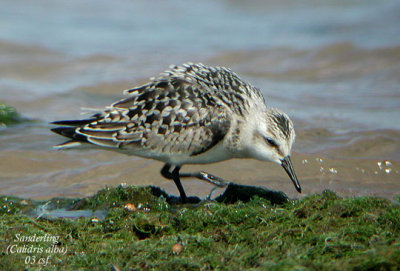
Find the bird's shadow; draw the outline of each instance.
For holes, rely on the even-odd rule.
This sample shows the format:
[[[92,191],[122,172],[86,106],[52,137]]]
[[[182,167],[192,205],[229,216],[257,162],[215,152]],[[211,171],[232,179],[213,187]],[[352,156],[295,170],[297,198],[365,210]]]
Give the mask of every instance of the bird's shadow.
[[[276,204],[280,205],[289,201],[289,199],[286,194],[280,191],[274,191],[266,189],[261,187],[242,185],[231,183],[229,183],[226,189],[222,194],[215,198],[215,201],[223,203],[232,204],[238,201],[247,202],[251,200],[255,196],[266,199],[272,203],[270,204]],[[158,187],[150,186],[152,195],[159,197],[163,196],[169,204],[181,204],[181,198],[168,194],[164,191]],[[204,201],[198,197],[188,197],[186,203],[191,204],[196,204]]]

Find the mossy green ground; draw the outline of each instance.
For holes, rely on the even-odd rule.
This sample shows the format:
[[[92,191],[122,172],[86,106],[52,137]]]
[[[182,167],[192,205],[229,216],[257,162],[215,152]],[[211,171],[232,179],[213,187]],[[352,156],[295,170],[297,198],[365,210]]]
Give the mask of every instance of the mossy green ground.
[[[68,207],[73,210],[86,209],[109,211],[103,219],[90,217],[74,219],[53,217],[42,210],[33,209],[38,203],[16,198],[0,197],[1,208],[0,215],[0,270],[134,270],[147,269],[170,270],[320,270],[397,270],[400,266],[400,209],[398,203],[373,197],[341,198],[329,191],[294,201],[289,200],[279,205],[272,205],[269,200],[255,195],[248,202],[238,201],[233,203],[203,202],[196,204],[170,204],[167,195],[155,188],[127,186],[101,190],[94,197],[78,200],[68,200],[54,199],[46,205],[55,208]],[[28,236],[60,236],[54,248],[64,249],[67,253],[45,252],[54,244],[46,241],[32,242],[17,242],[17,234]],[[42,247],[43,252],[21,253],[9,253],[12,245]],[[173,252],[172,247],[179,242],[183,249]],[[124,208],[127,203],[135,204],[136,210]]]

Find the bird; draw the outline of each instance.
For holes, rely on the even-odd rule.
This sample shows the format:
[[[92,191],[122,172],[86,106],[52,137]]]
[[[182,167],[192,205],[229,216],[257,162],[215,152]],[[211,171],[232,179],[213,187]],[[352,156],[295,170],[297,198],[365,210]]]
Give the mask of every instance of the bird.
[[[263,161],[273,162],[282,166],[292,181],[297,191],[301,194],[301,187],[291,161],[291,151],[295,138],[294,126],[287,114],[273,107],[267,107],[264,97],[259,89],[244,81],[236,74],[228,68],[207,66],[201,63],[185,63],[181,65],[172,65],[165,71],[155,77],[151,77],[147,83],[124,91],[125,97],[86,119],[55,121],[51,123],[58,126],[50,131],[68,138],[68,141],[55,146],[55,148],[62,149],[80,146],[86,144],[97,147],[110,149],[126,154],[157,160],[165,163],[160,172],[163,177],[174,181],[179,192],[181,203],[187,203],[187,197],[180,178],[194,177],[221,187],[226,186],[226,180],[203,171],[190,173],[179,172],[184,164],[207,164],[235,158],[251,158]]]

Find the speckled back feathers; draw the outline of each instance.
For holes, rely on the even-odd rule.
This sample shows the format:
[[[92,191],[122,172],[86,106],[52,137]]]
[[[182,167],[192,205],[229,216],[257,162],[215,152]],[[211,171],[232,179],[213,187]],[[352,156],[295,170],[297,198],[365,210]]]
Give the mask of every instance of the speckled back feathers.
[[[95,115],[95,120],[76,128],[76,134],[86,137],[87,141],[96,145],[126,149],[145,149],[159,153],[184,153],[192,155],[197,155],[210,149],[223,139],[230,127],[232,114],[245,117],[248,111],[250,99],[264,100],[258,89],[240,80],[238,76],[227,69],[216,67],[207,67],[201,64],[185,64],[180,66],[173,66],[158,77],[152,78],[148,84],[125,91],[130,96],[110,105],[103,113]]]

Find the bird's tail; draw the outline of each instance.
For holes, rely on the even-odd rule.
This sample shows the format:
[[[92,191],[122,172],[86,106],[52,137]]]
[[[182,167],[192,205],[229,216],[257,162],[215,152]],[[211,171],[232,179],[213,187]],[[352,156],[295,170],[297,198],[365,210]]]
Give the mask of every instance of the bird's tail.
[[[94,121],[97,120],[97,116],[95,114],[92,118],[80,120],[63,120],[59,121],[51,122],[51,124],[58,125],[62,125],[62,126],[54,128],[51,129],[51,131],[57,134],[61,135],[65,137],[69,138],[71,139],[55,146],[54,147],[54,148],[61,149],[75,147],[80,146],[82,142],[88,142],[87,138],[84,136],[76,132],[77,128],[81,127]]]

